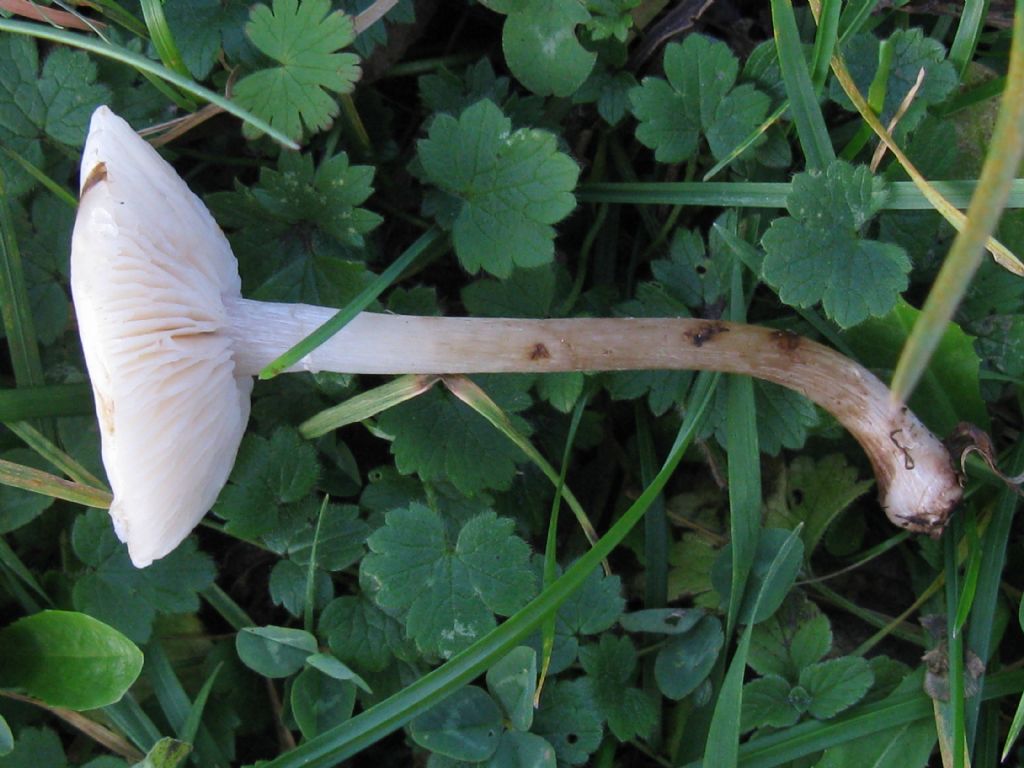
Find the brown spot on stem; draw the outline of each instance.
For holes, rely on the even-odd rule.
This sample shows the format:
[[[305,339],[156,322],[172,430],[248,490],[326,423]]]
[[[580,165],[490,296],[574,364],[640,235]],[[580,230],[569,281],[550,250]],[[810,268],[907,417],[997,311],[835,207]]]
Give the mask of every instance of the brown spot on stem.
[[[902,428],[891,431],[889,436],[892,443],[903,453],[904,459],[904,466],[906,470],[913,470],[915,467],[915,463],[913,458],[909,449],[898,441],[897,436],[903,432]]]
[[[721,322],[706,322],[699,325],[697,329],[693,331],[688,331],[683,334],[690,342],[694,347],[701,347],[706,343],[711,342],[717,334],[729,332],[729,328]]]
[[[771,335],[772,339],[782,351],[789,353],[795,352],[800,346],[802,339],[798,334],[788,330],[775,331]]]
[[[107,178],[107,172],[105,163],[99,161],[91,170],[82,185],[80,196],[80,200],[94,186]]]
[[[545,344],[537,342],[532,348],[529,353],[529,359],[533,361],[548,359],[551,357],[550,353]]]

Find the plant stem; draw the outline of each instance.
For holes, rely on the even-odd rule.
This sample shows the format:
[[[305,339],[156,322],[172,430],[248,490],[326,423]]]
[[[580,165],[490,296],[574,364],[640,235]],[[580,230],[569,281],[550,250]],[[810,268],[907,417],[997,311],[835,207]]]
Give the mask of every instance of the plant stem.
[[[863,446],[875,469],[883,506],[893,523],[909,530],[938,535],[962,493],[945,446],[906,408],[893,403],[885,385],[862,366],[825,346],[784,331],[727,322],[679,318],[553,319],[549,320],[424,317],[361,313],[339,332],[288,370],[329,371],[370,374],[601,371],[657,369],[709,370],[748,375],[794,389],[833,414]],[[225,298],[229,327],[235,338],[235,362],[237,373],[254,374],[288,346],[307,335],[335,313],[333,309],[297,304],[280,304]]]

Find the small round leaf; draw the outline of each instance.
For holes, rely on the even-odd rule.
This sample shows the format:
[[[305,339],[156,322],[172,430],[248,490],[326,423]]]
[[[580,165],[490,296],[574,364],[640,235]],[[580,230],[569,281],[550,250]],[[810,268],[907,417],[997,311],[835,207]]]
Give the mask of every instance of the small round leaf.
[[[236,637],[236,649],[241,661],[258,673],[271,678],[286,677],[300,670],[309,656],[317,651],[317,643],[315,637],[306,631],[275,626],[243,628]]]
[[[490,758],[496,752],[502,733],[501,711],[488,693],[476,686],[468,686],[455,693],[412,721],[410,730],[413,740],[419,745],[432,752],[457,760],[472,762],[481,762]]]

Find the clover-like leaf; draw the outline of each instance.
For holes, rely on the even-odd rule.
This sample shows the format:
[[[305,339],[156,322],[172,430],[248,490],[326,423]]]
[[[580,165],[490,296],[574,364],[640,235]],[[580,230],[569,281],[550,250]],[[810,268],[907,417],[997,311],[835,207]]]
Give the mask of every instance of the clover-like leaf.
[[[553,745],[560,764],[583,765],[600,744],[603,732],[601,717],[595,706],[591,681],[586,678],[569,681],[554,680],[545,686],[541,700],[540,707],[535,716],[533,733],[540,735]]]
[[[462,265],[473,274],[482,269],[499,277],[509,277],[514,266],[536,267],[553,260],[554,225],[575,208],[574,190],[580,170],[571,158],[558,151],[555,136],[545,131],[523,128],[512,132],[511,121],[491,101],[483,100],[464,110],[458,118],[439,114],[430,126],[428,137],[418,143],[419,160],[428,179],[456,200],[452,231],[454,247]]]
[[[107,86],[97,83],[97,64],[83,52],[60,46],[54,47],[40,69],[37,45],[32,38],[8,34],[0,38],[0,143],[17,155],[37,166],[44,165],[43,140],[46,136],[68,146],[79,147],[84,140],[90,114],[94,108],[110,99],[111,91]],[[24,193],[34,182],[25,168],[5,153],[0,153],[0,167],[4,174],[4,194],[15,196]]]
[[[946,58],[946,53],[941,42],[925,35],[920,27],[895,30],[886,43],[891,52],[884,102],[879,117],[885,125],[889,123],[916,82],[920,71],[924,69],[924,77],[918,90],[897,124],[897,135],[901,136],[917,127],[930,106],[942,102],[958,84],[955,67]],[[862,93],[868,93],[879,65],[881,41],[874,34],[860,34],[855,36],[844,46],[843,53],[853,79]],[[840,105],[852,110],[852,105],[838,82],[833,80],[830,94]]]
[[[636,650],[629,638],[603,634],[599,643],[581,647],[579,654],[582,666],[593,683],[594,702],[598,710],[605,718],[612,733],[621,741],[627,741],[637,737],[647,737],[656,723],[657,712],[654,701],[647,693],[630,685],[637,662]]]
[[[368,539],[371,552],[362,560],[362,575],[377,587],[376,600],[384,609],[403,613],[408,634],[422,651],[447,657],[469,645],[495,626],[495,614],[510,615],[532,596],[537,585],[530,565],[528,544],[513,534],[514,520],[499,518],[491,511],[482,512],[465,523],[454,542],[448,542],[444,521],[436,512],[421,504],[413,503],[408,508],[393,510],[386,515],[384,525]]]
[[[764,120],[770,105],[770,98],[748,83],[733,89],[739,69],[739,62],[724,43],[699,35],[689,35],[682,44],[673,43],[665,47],[664,68],[668,81],[655,77],[644,78],[640,85],[628,92],[633,113],[639,121],[635,135],[641,143],[655,151],[655,157],[659,162],[676,163],[686,160],[696,151],[699,137],[703,132],[714,155],[718,158],[726,156]]]
[[[234,87],[234,97],[237,102],[293,139],[300,139],[304,132],[314,133],[328,128],[339,110],[337,102],[329,93],[349,94],[362,73],[354,53],[337,53],[356,38],[351,18],[340,12],[332,12],[330,0],[273,0],[272,8],[259,4],[253,11],[246,32],[258,49],[280,65],[244,76]]]
[[[816,719],[829,719],[858,702],[872,685],[874,678],[870,665],[865,658],[848,656],[820,662],[806,667],[800,672],[800,684],[812,696],[808,711]]]
[[[199,609],[198,592],[212,585],[216,570],[209,556],[197,550],[194,538],[188,538],[171,554],[142,570],[132,565],[126,548],[116,539],[106,511],[94,509],[79,517],[72,528],[71,544],[76,555],[88,568],[75,582],[72,592],[72,602],[77,610],[90,614],[123,633],[137,643],[148,641],[157,614],[191,613]]]
[[[871,316],[884,315],[894,306],[900,292],[907,287],[910,261],[903,249],[898,246],[862,238],[862,228],[880,207],[884,192],[880,180],[872,176],[866,167],[854,167],[838,159],[823,170],[795,175],[787,202],[790,216],[777,218],[761,240],[766,252],[763,267],[764,279],[778,290],[781,300],[793,306],[808,307],[820,302],[828,316],[844,327],[852,326]]]
[[[471,495],[490,488],[506,490],[511,486],[517,463],[525,460],[522,452],[475,411],[450,394],[435,388],[414,399],[391,408],[380,416],[379,423],[384,431],[394,436],[391,448],[397,468],[403,473],[417,472],[426,482],[448,481],[464,494]],[[523,388],[530,385],[529,377],[508,376],[502,384],[508,396],[500,397],[499,387],[488,386],[489,391],[505,412],[521,410],[531,403]],[[517,418],[516,427],[523,434],[529,434],[528,424]]]

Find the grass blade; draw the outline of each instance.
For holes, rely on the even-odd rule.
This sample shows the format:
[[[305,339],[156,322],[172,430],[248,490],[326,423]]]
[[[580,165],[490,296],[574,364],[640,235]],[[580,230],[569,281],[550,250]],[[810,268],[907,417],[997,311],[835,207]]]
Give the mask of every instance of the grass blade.
[[[163,12],[162,0],[140,0],[143,15],[152,43],[165,67],[185,77],[191,77],[176,44]]]
[[[306,632],[313,633],[314,629],[314,613],[316,574],[316,559],[322,523],[329,501],[329,496],[325,495],[318,514],[317,521],[310,551],[310,557],[307,569],[305,591],[305,601],[303,617],[303,627]]]
[[[557,578],[557,529],[560,509],[565,487],[565,480],[572,448],[574,444],[577,431],[587,404],[588,397],[585,393],[577,402],[569,425],[556,492],[553,499],[545,546],[542,588],[547,589]],[[538,708],[545,679],[549,668],[554,646],[556,626],[556,614],[552,613],[544,621],[541,628],[541,662],[533,705]],[[648,510],[649,517],[652,510]]]
[[[957,70],[958,76],[962,80],[969,64],[973,58],[979,40],[984,28],[989,4],[989,0],[965,0],[959,12],[959,21],[953,42],[950,47],[948,58]]]
[[[982,659],[990,658],[994,640],[993,633],[996,613],[999,608],[999,597],[1011,527],[1019,498],[1013,488],[1003,488],[993,506],[990,522],[982,537],[981,570],[979,574],[973,609],[970,616],[966,639],[967,645]],[[980,701],[977,696],[968,700],[965,715],[968,742],[973,746],[980,717]],[[1018,443],[1007,465],[1010,469],[1010,473],[1016,475],[1024,468],[1024,443]],[[985,681],[984,672],[981,682]]]
[[[146,653],[146,669],[148,678],[151,682],[158,702],[168,721],[177,733],[183,733],[188,723],[193,707],[158,639],[147,644]],[[195,753],[203,766],[229,766],[229,763],[216,743],[205,729],[198,731],[195,741]]]
[[[738,764],[740,721],[742,702],[742,689],[754,624],[752,621],[744,630],[723,682],[710,727],[704,759],[704,765],[716,768],[733,768]],[[789,535],[772,560],[754,603],[751,616],[756,616],[762,599],[769,586],[775,579],[780,567],[800,541],[801,526],[798,525]],[[734,560],[738,559],[734,548]]]
[[[344,426],[365,420],[401,403],[425,393],[439,380],[440,376],[417,374],[412,374],[399,377],[383,385],[363,392],[337,405],[320,412],[301,424],[299,430],[304,438],[312,439]]]
[[[330,729],[264,765],[264,768],[328,768],[372,745],[480,674],[533,631],[570,596],[619,544],[639,521],[671,476],[692,440],[709,405],[718,380],[718,375],[703,373],[697,377],[682,426],[661,470],[637,500],[596,544],[526,606],[497,628],[445,663],[389,698],[339,726]]]
[[[468,378],[463,376],[446,376],[441,379],[450,392],[484,418],[501,433],[515,444],[542,472],[558,490],[569,505],[589,543],[593,546],[598,538],[597,533],[581,504],[567,487],[560,485],[559,475],[550,464],[528,439],[517,431],[507,416],[501,409],[481,388]],[[611,569],[605,564],[606,573]]]
[[[204,708],[220,670],[224,664],[220,661],[206,680],[197,695],[189,711],[188,716],[179,734],[179,739],[190,744],[195,741],[202,719]]]
[[[781,70],[790,104],[790,110],[807,163],[807,169],[822,169],[835,159],[835,154],[806,63],[793,9],[790,0],[771,0],[771,6],[774,35]]]
[[[39,386],[44,383],[41,362],[21,259],[5,188],[5,182],[0,175],[0,309],[16,382],[21,386]]]
[[[149,751],[162,735],[150,718],[129,692],[117,703],[104,707],[102,710],[105,716],[140,749],[145,753]]]
[[[33,574],[24,564],[15,552],[1,536],[0,539],[0,564],[38,596],[47,606],[53,606],[53,602],[38,582]]]
[[[0,149],[10,158],[16,162],[43,186],[63,202],[76,210],[78,204],[77,197],[71,192],[59,184],[39,168],[30,162],[21,155],[7,147],[3,145]]]
[[[927,365],[929,359],[981,261],[985,244],[998,223],[1024,150],[1024,0],[1017,0],[1007,86],[1004,93],[991,142],[984,162],[977,189],[969,206],[965,225],[959,231],[925,302],[921,316],[913,329],[895,370],[892,383],[893,398],[899,402],[907,399]]]
[[[676,205],[771,209],[785,207],[792,184],[780,182],[631,182],[625,183],[603,182],[582,185],[577,191],[577,198],[582,202],[613,203],[627,205]],[[882,203],[881,210],[931,210],[935,207],[931,199],[913,182],[893,182],[887,186],[889,193]],[[978,185],[972,180],[959,181],[936,181],[929,184],[931,190],[951,207],[966,208]],[[1024,179],[1012,181],[1006,208],[1024,208]]]
[[[438,229],[432,228],[422,235],[380,275],[328,321],[265,367],[259,374],[260,380],[272,378],[298,362],[345,326],[357,315],[364,310],[397,280],[403,272],[422,254],[438,244],[446,241],[446,236]]]
[[[40,432],[26,422],[10,422],[5,425],[23,440],[28,446],[75,482],[109,492],[105,484],[74,459],[49,440]]]
[[[66,480],[46,472],[0,459],[0,484],[11,486],[95,508],[108,509],[113,498],[109,492]]]
[[[91,389],[89,384],[72,384],[50,385],[35,387],[19,387],[15,389],[0,389],[0,421],[5,422],[21,421],[43,417],[80,416],[94,415],[95,411]]]

